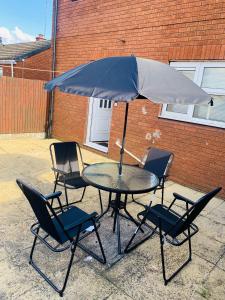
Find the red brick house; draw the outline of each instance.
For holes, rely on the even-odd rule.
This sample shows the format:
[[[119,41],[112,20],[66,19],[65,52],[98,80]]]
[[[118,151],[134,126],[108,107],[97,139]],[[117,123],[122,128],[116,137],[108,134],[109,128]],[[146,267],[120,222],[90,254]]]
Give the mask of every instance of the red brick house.
[[[137,56],[154,59],[170,64],[185,74],[213,96],[215,103],[213,107],[204,106],[158,105],[147,100],[135,101],[130,105],[126,148],[137,156],[143,156],[145,149],[153,145],[173,152],[175,157],[171,171],[171,179],[179,183],[204,190],[217,186],[225,186],[225,18],[225,2],[207,0],[203,1],[145,0],[140,1],[116,0],[57,0],[55,4],[55,16],[57,16],[56,47],[56,71],[62,72],[81,64],[104,57],[133,54]],[[107,101],[98,99],[86,99],[82,97],[64,94],[56,91],[54,102],[53,127],[53,136],[65,140],[76,140],[92,149],[102,151],[111,158],[118,159],[120,151],[116,145],[117,138],[121,140],[125,105],[121,103],[117,106]],[[126,156],[127,162],[131,159]],[[225,196],[225,189],[222,195]]]
[[[42,35],[39,35],[34,42],[21,43],[11,44],[0,44],[0,76],[7,76],[24,78],[29,79],[33,79],[44,80],[46,81],[51,79],[52,60],[51,41],[44,39]]]

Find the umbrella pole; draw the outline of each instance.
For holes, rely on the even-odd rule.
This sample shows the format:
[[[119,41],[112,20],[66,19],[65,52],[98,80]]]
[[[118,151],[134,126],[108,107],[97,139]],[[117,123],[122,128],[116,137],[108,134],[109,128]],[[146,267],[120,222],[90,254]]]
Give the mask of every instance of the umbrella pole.
[[[122,166],[123,160],[124,150],[125,140],[126,134],[127,122],[128,114],[129,104],[130,103],[126,102],[126,108],[125,112],[124,125],[123,133],[122,142],[120,153],[120,158],[119,171],[119,175],[122,175]]]

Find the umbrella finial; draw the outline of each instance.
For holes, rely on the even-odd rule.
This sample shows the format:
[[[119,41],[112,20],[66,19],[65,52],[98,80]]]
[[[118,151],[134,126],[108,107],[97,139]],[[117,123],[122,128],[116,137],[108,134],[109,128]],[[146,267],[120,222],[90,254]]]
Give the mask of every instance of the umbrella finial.
[[[209,106],[214,106],[214,105],[213,96],[210,101],[207,103],[211,105]]]

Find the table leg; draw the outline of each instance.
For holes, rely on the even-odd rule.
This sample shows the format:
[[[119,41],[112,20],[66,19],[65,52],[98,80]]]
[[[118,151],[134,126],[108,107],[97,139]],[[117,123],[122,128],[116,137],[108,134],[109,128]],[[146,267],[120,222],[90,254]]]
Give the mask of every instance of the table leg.
[[[117,211],[113,211],[114,213],[114,217],[113,228],[113,232],[115,232],[116,224],[117,219],[118,215],[118,212]]]
[[[117,218],[117,232],[118,246],[118,254],[121,254],[121,246],[120,231],[120,216],[118,213]]]
[[[109,210],[110,208],[110,204],[111,200],[112,192],[109,193],[108,205],[107,209],[96,219],[98,220],[104,216]]]
[[[115,211],[114,218],[114,223],[113,230],[115,233],[115,225],[117,228],[117,233],[118,249],[118,254],[121,254],[121,248],[120,231],[120,217],[119,210],[120,206],[121,194],[119,193],[116,194],[114,213]]]
[[[125,195],[125,201],[124,210],[128,217],[124,216],[126,215],[121,215],[136,224],[136,226],[138,226],[141,224],[137,221],[136,221],[128,211],[127,208],[127,199],[128,195]],[[144,231],[141,227],[140,229],[143,234],[144,232]]]

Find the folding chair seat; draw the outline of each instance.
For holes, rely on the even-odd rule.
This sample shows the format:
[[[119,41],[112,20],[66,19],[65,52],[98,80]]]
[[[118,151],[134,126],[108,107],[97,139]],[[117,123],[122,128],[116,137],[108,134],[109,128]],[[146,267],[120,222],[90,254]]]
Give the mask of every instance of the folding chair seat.
[[[52,194],[45,196],[30,186],[18,179],[17,178],[17,183],[20,188],[29,202],[38,221],[31,226],[31,232],[35,235],[34,239],[29,262],[40,275],[47,281],[50,286],[62,296],[65,289],[75,253],[76,247],[80,248],[100,262],[105,264],[106,260],[104,252],[97,228],[100,224],[96,222],[97,213],[95,212],[89,214],[78,208],[73,206],[69,206],[64,209],[61,203],[60,198],[61,192],[56,192]],[[71,255],[63,284],[61,288],[57,287],[55,283],[40,270],[33,260],[33,255],[37,240],[45,244],[51,251],[58,253],[70,249]],[[91,234],[93,232],[95,232],[101,253],[101,257],[82,244],[81,241]],[[57,213],[49,202],[54,199],[58,201],[60,209]]]
[[[161,255],[163,275],[165,286],[173,278],[190,262],[192,257],[191,242],[191,237],[196,234],[199,230],[197,226],[193,222],[212,198],[216,196],[217,193],[223,188],[219,187],[203,196],[195,202],[174,192],[174,199],[168,207],[162,204],[157,204],[151,207],[151,203],[146,207],[144,211],[140,212],[137,216],[140,221],[139,225],[135,231],[125,249],[125,252],[129,252],[144,242],[148,239],[153,236],[154,232],[159,234],[160,242]],[[189,250],[189,255],[187,260],[171,275],[167,279],[166,273],[165,262],[164,247],[165,241],[175,246],[180,246],[186,242],[188,242]],[[150,234],[136,243],[133,244],[135,237],[143,225],[144,224],[151,229]],[[178,213],[174,210],[172,208],[176,200],[183,201],[186,205],[186,212],[182,215]]]
[[[151,207],[151,208],[146,216],[147,220],[154,224],[157,228],[161,225],[162,232],[168,230],[169,227],[173,228],[169,233],[169,235],[173,238],[177,237],[176,236],[176,231],[174,227],[179,220],[180,219],[180,215],[170,209],[169,211],[167,206],[166,208],[166,206],[159,204],[156,205]],[[138,218],[139,220],[145,217],[146,211],[143,211],[138,214]],[[185,222],[182,220],[180,220],[181,225]],[[158,217],[160,216],[161,218]]]
[[[69,203],[72,204],[81,202],[85,194],[86,188],[89,184],[84,181],[81,175],[82,170],[86,164],[84,164],[80,147],[77,142],[59,142],[50,144],[50,152],[52,163],[52,170],[54,171],[55,179],[53,192],[55,192],[58,185],[59,186],[64,187],[66,202],[67,207],[69,204],[67,189],[78,189],[83,188],[82,196],[79,200]],[[101,210],[101,214],[103,212],[103,208],[100,190],[98,190]]]
[[[72,238],[77,235],[78,231],[78,227],[77,226],[73,227],[73,225],[71,228],[71,224],[76,225],[76,221],[73,220],[85,220],[90,218],[90,215],[78,208],[73,206],[69,206],[69,208],[63,213],[57,215],[57,217],[53,217],[52,220],[57,232],[57,237],[54,239],[56,239],[58,243],[62,244],[68,241],[68,238]],[[82,224],[81,229],[80,227],[81,232],[83,232],[88,228],[93,225],[91,220],[89,220]],[[60,225],[60,223],[64,225],[62,226],[67,230],[67,234],[66,235],[64,231]]]

